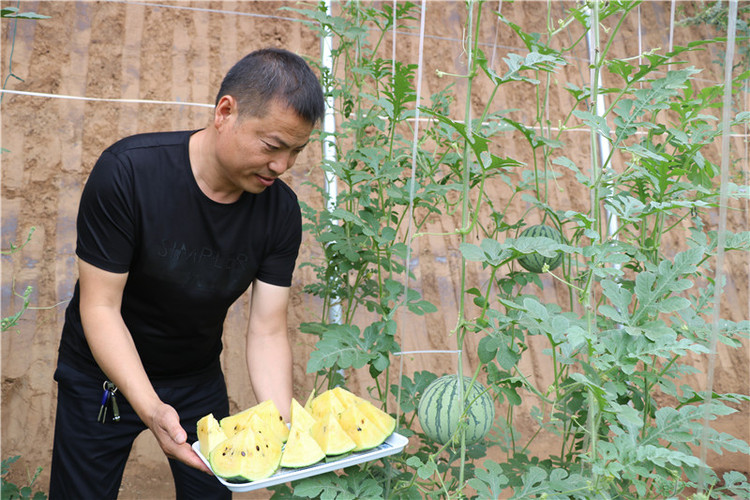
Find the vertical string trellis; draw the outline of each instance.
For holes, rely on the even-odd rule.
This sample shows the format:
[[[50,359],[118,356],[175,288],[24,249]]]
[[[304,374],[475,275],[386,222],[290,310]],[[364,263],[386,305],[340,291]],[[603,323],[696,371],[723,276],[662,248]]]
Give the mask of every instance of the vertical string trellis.
[[[413,133],[409,196],[408,213],[407,219],[406,252],[404,271],[404,301],[408,300],[411,253],[411,249],[413,237],[413,209],[416,192],[416,177],[417,155],[419,136],[419,122],[420,113],[419,106],[421,99],[421,89],[423,66],[425,23],[427,0],[422,0],[421,7],[419,38],[419,50],[418,57],[414,129]],[[396,28],[395,17],[395,4],[394,6],[393,64],[395,65]],[[401,380],[403,364],[401,367],[398,379],[397,401],[400,401],[402,387]],[[397,404],[397,422],[400,415],[400,404]],[[395,78],[395,66],[392,70]],[[403,308],[400,313],[403,317]],[[403,363],[403,356],[400,361]]]
[[[708,358],[708,364],[704,406],[704,420],[701,439],[700,459],[703,465],[699,472],[699,493],[703,493],[705,489],[706,473],[710,419],[710,408],[712,401],[719,329],[722,290],[724,285],[724,250],[726,238],[727,207],[731,133],[730,128],[730,117],[732,109],[732,75],[736,33],[737,15],[737,0],[729,0],[728,26],[724,66],[724,89],[722,111],[722,130],[719,215],[717,242],[715,286],[714,292],[713,317]]]

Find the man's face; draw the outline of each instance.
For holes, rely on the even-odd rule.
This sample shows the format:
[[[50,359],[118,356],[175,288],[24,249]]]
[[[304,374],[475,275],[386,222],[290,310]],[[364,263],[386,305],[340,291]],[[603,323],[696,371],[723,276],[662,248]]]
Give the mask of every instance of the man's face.
[[[274,182],[276,178],[292,167],[298,155],[307,144],[314,125],[301,118],[292,109],[274,101],[270,105],[264,117],[249,117],[238,118],[235,105],[232,111],[226,112],[217,128],[219,133],[216,145],[216,155],[220,175],[228,187],[257,194],[262,192]]]

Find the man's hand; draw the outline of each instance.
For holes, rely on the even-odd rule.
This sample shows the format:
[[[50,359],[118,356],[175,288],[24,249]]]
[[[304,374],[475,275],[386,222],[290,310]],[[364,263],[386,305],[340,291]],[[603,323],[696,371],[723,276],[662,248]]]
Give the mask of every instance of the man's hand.
[[[161,404],[154,412],[150,422],[149,427],[163,451],[169,458],[173,458],[201,471],[211,474],[210,470],[195,452],[187,441],[187,434],[180,424],[179,417],[175,409],[171,406],[166,404]]]

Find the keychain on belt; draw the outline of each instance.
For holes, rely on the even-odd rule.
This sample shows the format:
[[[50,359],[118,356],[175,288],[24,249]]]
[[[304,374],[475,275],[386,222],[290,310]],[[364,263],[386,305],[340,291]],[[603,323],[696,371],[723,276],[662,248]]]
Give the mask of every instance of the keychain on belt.
[[[112,407],[112,420],[117,423],[120,419],[119,409],[117,403],[115,395],[117,388],[113,383],[107,380],[103,384],[104,394],[103,392],[102,400],[97,422],[105,423],[108,403],[111,403]]]

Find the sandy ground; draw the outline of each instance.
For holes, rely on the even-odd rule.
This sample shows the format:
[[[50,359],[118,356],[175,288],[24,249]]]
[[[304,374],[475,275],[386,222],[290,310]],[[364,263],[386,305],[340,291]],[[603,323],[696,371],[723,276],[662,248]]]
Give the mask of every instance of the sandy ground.
[[[319,40],[277,2],[240,1],[180,2],[23,2],[21,10],[41,12],[51,18],[41,21],[2,22],[2,77],[9,89],[60,95],[176,102],[185,104],[144,104],[4,95],[2,106],[2,176],[2,246],[23,240],[31,226],[37,227],[30,244],[13,258],[3,257],[3,317],[20,306],[11,293],[33,285],[33,310],[28,311],[16,329],[2,336],[2,456],[23,455],[11,477],[23,482],[24,468],[44,467],[39,482],[47,488],[56,389],[52,377],[64,308],[75,284],[75,214],[82,184],[100,151],[122,136],[145,131],[197,128],[205,126],[211,111],[190,103],[210,103],[225,71],[246,52],[267,45],[282,46],[312,57],[319,57]],[[457,238],[428,237],[418,240],[415,252],[416,287],[440,309],[438,314],[423,317],[401,316],[399,337],[404,351],[456,348],[450,333],[456,319],[459,251]],[[448,83],[435,77],[435,69],[461,74],[465,60],[461,45],[464,11],[463,2],[428,2],[422,95],[428,96]],[[123,481],[121,499],[159,499],[174,496],[167,463],[151,436],[144,433],[135,444]],[[313,340],[296,332],[299,324],[319,316],[321,304],[301,290],[313,278],[308,269],[300,269],[295,276],[290,324],[295,351],[295,396],[303,400],[313,386],[305,367]],[[254,404],[242,355],[247,299],[245,295],[229,313],[223,360],[234,410]],[[750,393],[748,348],[719,351],[715,391]],[[729,320],[748,319],[748,264],[730,255],[727,264],[729,282],[722,306]],[[642,7],[642,50],[668,45],[669,3],[649,2]],[[520,44],[513,33],[487,16],[481,32],[482,44],[499,72],[504,72],[502,57]],[[304,182],[322,182],[317,165],[319,153],[308,148],[286,179],[304,199],[313,200],[316,195]],[[415,354],[404,358],[404,374],[426,369],[439,373],[456,370],[455,354]],[[542,31],[539,2],[518,2],[504,6],[503,13],[528,30]],[[496,98],[498,108],[516,109],[517,119],[531,119],[528,103],[535,100],[532,87],[522,86]],[[541,343],[532,342],[524,367],[540,387],[550,380]],[[589,195],[575,192],[570,179],[563,178],[551,203],[584,211]],[[630,22],[614,50],[620,56],[638,55],[638,25]],[[416,63],[419,39],[413,34],[398,33],[397,58]],[[581,52],[570,54],[571,65],[558,78],[580,85],[588,75]],[[719,427],[749,440],[747,405],[738,415],[720,420]],[[747,456],[711,456],[717,469],[750,470]],[[503,154],[527,162],[530,151],[520,137],[503,145]],[[706,51],[694,65],[711,68],[699,78],[717,82],[720,74],[710,60],[717,54]],[[450,216],[430,220],[430,232],[451,232],[459,222]],[[729,225],[736,231],[747,230],[746,207],[730,212]],[[677,29],[675,43],[704,37],[702,29]],[[369,377],[355,372],[348,375],[352,389],[364,394]],[[552,93],[549,109],[568,109],[566,92]],[[522,412],[516,426],[527,435],[535,429],[531,416]],[[547,278],[542,299],[554,300],[563,293]],[[301,261],[316,254],[315,242],[308,238],[303,244]],[[588,146],[567,156],[587,165]],[[487,94],[477,87],[473,105],[481,106]],[[488,185],[487,195],[499,199],[507,194]],[[479,284],[484,276],[480,269],[471,269],[470,278]],[[686,381],[701,388],[705,381],[703,375]],[[267,493],[240,495],[236,498],[265,498]],[[586,142],[588,138],[571,134],[566,140]],[[471,368],[476,360],[468,353],[463,361]],[[394,359],[393,382],[402,365]],[[456,81],[456,95],[462,95],[463,83]],[[664,245],[677,247],[680,242],[666,241]],[[696,365],[705,369],[705,360],[696,360]],[[390,40],[383,47],[390,56]]]

